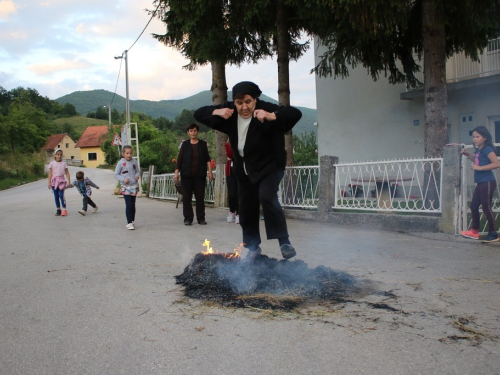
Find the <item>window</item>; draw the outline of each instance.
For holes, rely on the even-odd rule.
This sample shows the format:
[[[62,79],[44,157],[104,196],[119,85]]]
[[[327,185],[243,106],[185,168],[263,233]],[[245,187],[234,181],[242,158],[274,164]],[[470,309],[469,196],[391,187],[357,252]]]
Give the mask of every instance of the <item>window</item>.
[[[69,143],[66,143],[65,147],[68,148],[69,148]]]
[[[93,161],[97,160],[97,153],[88,153],[88,159],[89,161]]]
[[[74,156],[71,156],[71,159],[74,159]]]

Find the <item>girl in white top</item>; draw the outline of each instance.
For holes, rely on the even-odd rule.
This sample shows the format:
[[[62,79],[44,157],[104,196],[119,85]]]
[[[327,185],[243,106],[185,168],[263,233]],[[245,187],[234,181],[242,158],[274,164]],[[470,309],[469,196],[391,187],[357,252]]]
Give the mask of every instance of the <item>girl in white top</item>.
[[[63,161],[63,153],[61,149],[55,149],[54,159],[49,165],[48,188],[53,190],[54,197],[57,210],[56,212],[56,216],[67,216],[66,203],[64,195],[64,191],[66,186],[70,184],[70,176],[66,162]]]

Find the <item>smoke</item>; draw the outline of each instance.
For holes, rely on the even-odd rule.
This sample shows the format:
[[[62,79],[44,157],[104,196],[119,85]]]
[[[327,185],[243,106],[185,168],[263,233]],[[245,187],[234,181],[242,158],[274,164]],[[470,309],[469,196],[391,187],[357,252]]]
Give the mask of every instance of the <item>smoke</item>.
[[[339,301],[351,294],[358,291],[357,280],[352,276],[342,271],[338,271],[322,266],[311,269],[301,260],[288,261],[278,260],[260,254],[252,264],[238,258],[229,259],[222,254],[197,254],[181,275],[176,276],[177,283],[185,286],[185,295],[194,298],[214,300],[228,304],[235,300],[241,300],[241,296],[258,295],[274,296],[282,298],[301,297],[308,299],[319,299]]]

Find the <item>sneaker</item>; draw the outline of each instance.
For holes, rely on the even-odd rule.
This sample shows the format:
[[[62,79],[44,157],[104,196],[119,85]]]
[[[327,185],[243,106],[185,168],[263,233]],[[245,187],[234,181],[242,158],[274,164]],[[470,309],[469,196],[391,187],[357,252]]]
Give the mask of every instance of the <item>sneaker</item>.
[[[252,263],[261,255],[262,251],[259,245],[255,250],[252,251],[248,250],[247,254],[244,260],[244,261],[248,263]]]
[[[92,211],[92,213],[97,213],[98,209],[97,205]]]
[[[201,225],[207,225],[207,222],[204,220],[198,222],[200,226]]]
[[[129,230],[134,230],[135,228],[134,224],[132,223],[130,223],[126,225],[126,228]]]
[[[188,226],[192,225],[192,221],[186,220],[184,221],[184,225]]]
[[[61,215],[62,216],[67,216],[67,211],[64,209],[63,208]]]
[[[86,214],[86,211],[82,210],[78,210],[78,214],[79,213],[83,216],[87,215]]]
[[[479,232],[477,231],[470,230],[466,231],[460,231],[460,234],[464,237],[477,240],[479,239]]]
[[[237,215],[236,214],[234,223],[236,224],[240,224],[239,215]]]
[[[496,242],[500,241],[500,239],[497,232],[495,231],[489,231],[487,237],[483,240],[480,242],[485,243]]]
[[[295,256],[296,256],[296,252],[292,245],[290,244],[284,244],[280,246],[280,248],[281,252],[284,259],[289,259]]]
[[[59,209],[57,209],[55,216],[61,216],[61,210]]]
[[[231,212],[230,212],[227,217],[227,222],[230,223],[234,223],[235,221],[235,215],[236,217],[235,213]]]

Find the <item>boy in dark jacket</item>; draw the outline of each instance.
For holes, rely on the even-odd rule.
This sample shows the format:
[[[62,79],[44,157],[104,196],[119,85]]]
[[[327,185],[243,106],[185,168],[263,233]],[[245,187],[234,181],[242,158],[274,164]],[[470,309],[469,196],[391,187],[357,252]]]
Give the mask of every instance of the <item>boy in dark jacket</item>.
[[[93,208],[92,213],[96,213],[98,210],[97,206],[90,197],[92,193],[91,187],[98,189],[100,188],[87,177],[84,177],[84,172],[78,171],[76,174],[76,180],[71,184],[66,187],[69,188],[76,187],[82,196],[83,198],[83,205],[82,210],[77,211],[84,216],[86,215],[88,204]]]

